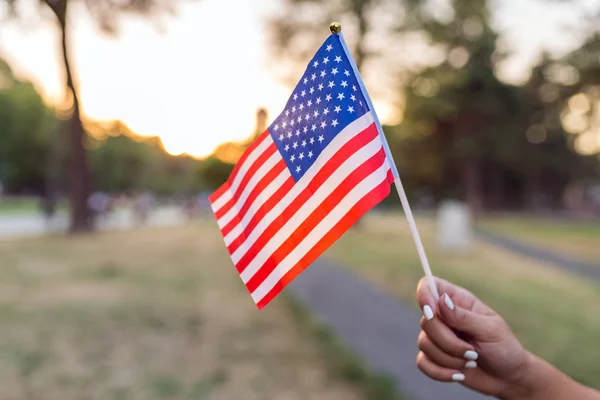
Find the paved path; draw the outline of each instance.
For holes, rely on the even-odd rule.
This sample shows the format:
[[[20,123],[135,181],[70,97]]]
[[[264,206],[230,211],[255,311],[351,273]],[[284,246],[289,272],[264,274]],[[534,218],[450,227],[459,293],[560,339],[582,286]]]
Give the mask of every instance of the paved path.
[[[584,277],[600,280],[600,266],[596,266],[588,263],[581,262],[543,248],[524,243],[516,239],[486,230],[478,229],[477,233],[480,238],[490,243],[525,256],[534,258],[538,260],[546,262],[554,266],[580,275]]]
[[[353,350],[374,371],[390,377],[401,390],[415,400],[471,400],[488,398],[454,383],[439,383],[428,379],[416,368],[415,359],[417,352],[416,339],[420,329],[419,324],[420,315],[412,308],[379,290],[347,270],[322,261],[318,261],[292,282],[290,289],[319,321],[331,327],[343,343]]]

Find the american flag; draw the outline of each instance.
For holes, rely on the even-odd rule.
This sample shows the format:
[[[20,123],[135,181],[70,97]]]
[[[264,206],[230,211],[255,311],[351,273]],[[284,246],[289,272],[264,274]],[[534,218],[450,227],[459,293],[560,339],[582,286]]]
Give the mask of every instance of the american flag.
[[[363,215],[388,195],[393,178],[373,110],[369,108],[357,76],[338,36],[334,34],[325,41],[311,61],[282,112],[243,154],[226,183],[210,196],[210,202],[234,265],[259,309],[268,304],[283,288],[316,259]]]

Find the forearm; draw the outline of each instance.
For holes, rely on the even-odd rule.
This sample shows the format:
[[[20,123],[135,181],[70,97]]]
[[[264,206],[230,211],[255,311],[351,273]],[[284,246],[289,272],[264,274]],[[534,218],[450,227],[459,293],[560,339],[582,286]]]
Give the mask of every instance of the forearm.
[[[529,353],[528,364],[523,375],[499,398],[506,400],[600,400],[600,392],[584,386],[576,382],[545,361]]]

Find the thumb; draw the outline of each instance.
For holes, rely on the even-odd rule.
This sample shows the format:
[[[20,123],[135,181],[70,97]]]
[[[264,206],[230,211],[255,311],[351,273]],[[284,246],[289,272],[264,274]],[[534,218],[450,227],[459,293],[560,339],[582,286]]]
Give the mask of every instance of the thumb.
[[[501,329],[500,323],[501,321],[493,316],[481,314],[456,306],[448,294],[443,294],[439,300],[439,309],[445,323],[450,327],[458,331],[463,332],[475,339],[485,341],[493,339]]]

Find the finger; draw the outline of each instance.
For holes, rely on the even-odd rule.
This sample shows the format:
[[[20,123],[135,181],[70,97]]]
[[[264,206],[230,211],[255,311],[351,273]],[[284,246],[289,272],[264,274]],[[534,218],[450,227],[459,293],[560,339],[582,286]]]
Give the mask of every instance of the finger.
[[[421,331],[418,337],[417,344],[418,348],[432,361],[438,365],[452,369],[460,369],[467,368],[471,369],[477,367],[477,362],[472,360],[466,360],[461,357],[455,357],[448,354],[439,348],[436,344],[432,342],[424,331]]]
[[[430,288],[426,278],[422,278],[418,284],[416,293],[417,301],[419,305],[422,310],[423,314],[427,320],[431,320],[435,316],[437,309],[437,302]]]
[[[503,320],[496,315],[488,315],[476,313],[459,306],[455,305],[451,297],[446,293],[441,296],[438,306],[445,323],[450,327],[454,329],[467,334],[477,340],[482,340],[486,341],[491,340],[504,331],[503,326]]]
[[[459,358],[463,357],[474,360],[478,357],[472,355],[476,354],[473,345],[458,337],[440,318],[436,318],[429,320],[422,318],[421,321],[421,327],[431,341],[443,351],[451,356]]]
[[[465,380],[465,376],[460,370],[448,368],[438,365],[429,359],[423,352],[419,352],[417,356],[416,362],[419,370],[429,377],[435,380],[443,382],[459,382]]]

